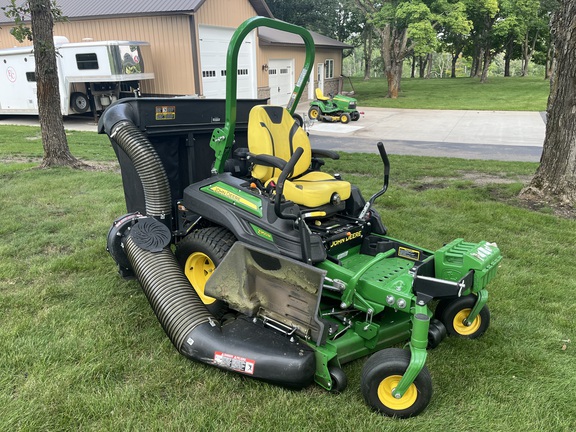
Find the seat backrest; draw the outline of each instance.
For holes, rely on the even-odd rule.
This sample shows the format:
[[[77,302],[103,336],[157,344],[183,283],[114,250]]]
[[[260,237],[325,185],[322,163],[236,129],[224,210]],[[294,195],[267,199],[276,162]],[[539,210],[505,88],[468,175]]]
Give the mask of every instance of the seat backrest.
[[[250,153],[272,155],[288,161],[297,148],[301,147],[304,151],[289,178],[299,176],[311,167],[311,151],[310,142],[307,134],[298,124],[286,109],[279,106],[259,105],[252,108],[249,115],[248,130],[248,145]],[[258,165],[254,165],[252,172],[253,177],[265,182],[271,178],[280,176],[280,169]]]
[[[328,100],[329,98],[323,95],[323,93],[321,89],[320,88],[316,88],[315,91],[316,99],[321,100]]]

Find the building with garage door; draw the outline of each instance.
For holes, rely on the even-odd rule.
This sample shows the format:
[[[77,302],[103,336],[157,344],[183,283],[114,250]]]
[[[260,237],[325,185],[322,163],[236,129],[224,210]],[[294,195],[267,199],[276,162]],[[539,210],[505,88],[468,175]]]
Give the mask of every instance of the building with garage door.
[[[138,40],[151,42],[155,79],[142,82],[142,93],[146,95],[198,95],[210,98],[225,98],[226,53],[229,41],[235,29],[245,20],[256,15],[273,17],[264,0],[177,0],[158,2],[139,0],[101,0],[97,2],[86,0],[58,0],[58,5],[69,21],[54,24],[54,34],[65,36],[71,43],[89,40]],[[247,36],[240,51],[238,69],[238,98],[270,98],[273,104],[286,105],[304,61],[305,51],[303,42],[299,36],[268,28],[258,28]],[[310,82],[302,97],[313,98],[313,89],[318,86],[326,93],[336,93],[341,85],[342,51],[350,46],[316,33],[312,33],[316,46],[316,59]],[[0,48],[27,45],[18,43],[10,34],[10,23],[3,13],[0,19]],[[0,6],[7,6],[10,0],[0,0]]]

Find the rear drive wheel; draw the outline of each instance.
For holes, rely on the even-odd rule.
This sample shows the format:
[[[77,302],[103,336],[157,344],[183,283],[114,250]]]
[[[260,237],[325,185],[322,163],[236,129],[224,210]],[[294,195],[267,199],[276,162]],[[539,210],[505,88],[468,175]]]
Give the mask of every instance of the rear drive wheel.
[[[317,106],[313,106],[309,109],[308,114],[309,118],[312,120],[319,120],[320,112],[319,108]]]
[[[350,122],[351,121],[351,117],[350,114],[346,113],[342,113],[340,116],[340,121],[342,124],[346,124]]]
[[[487,306],[483,307],[478,315],[470,325],[466,325],[464,322],[472,310],[478,298],[473,295],[458,298],[445,305],[442,311],[442,315],[440,319],[445,326],[448,334],[454,336],[458,336],[470,339],[474,339],[479,337],[488,329],[490,322],[490,312]]]
[[[363,367],[361,382],[362,393],[367,404],[377,411],[391,417],[406,418],[420,414],[428,405],[432,396],[432,381],[428,370],[425,366],[415,380],[400,399],[396,399],[392,394],[406,370],[410,362],[410,352],[399,348],[389,348],[378,352],[371,356]]]
[[[358,111],[354,111],[350,114],[351,116],[351,120],[354,121],[358,121],[360,117],[360,113]]]
[[[236,240],[233,234],[225,228],[219,227],[210,227],[192,232],[177,245],[175,255],[186,276],[197,293],[210,312],[219,319],[227,312],[228,308],[226,303],[206,295],[204,291],[206,283],[215,269],[223,259]]]

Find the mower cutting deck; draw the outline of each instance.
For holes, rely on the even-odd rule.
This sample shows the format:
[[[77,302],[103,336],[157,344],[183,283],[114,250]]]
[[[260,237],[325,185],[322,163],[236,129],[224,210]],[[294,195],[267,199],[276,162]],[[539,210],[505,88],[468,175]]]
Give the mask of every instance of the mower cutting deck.
[[[428,349],[437,346],[447,334],[471,339],[481,336],[489,326],[486,286],[495,275],[501,256],[497,245],[484,241],[472,243],[457,239],[434,251],[389,237],[373,202],[387,190],[390,166],[383,144],[377,143],[384,170],[382,189],[366,202],[358,188],[341,178],[320,171],[325,159],[338,159],[338,153],[311,149],[308,137],[292,117],[314,62],[314,45],[309,33],[300,27],[258,16],[243,23],[231,38],[226,70],[236,71],[238,50],[245,36],[259,25],[296,33],[304,39],[307,54],[305,64],[287,108],[264,105],[264,101],[236,101],[236,73],[227,73],[227,100],[138,98],[119,101],[106,110],[100,121],[99,132],[108,134],[120,161],[128,213],[115,221],[108,236],[108,249],[124,277],[136,276],[167,335],[180,353],[191,359],[289,388],[304,388],[314,381],[327,390],[343,392],[348,382],[341,365],[372,354],[363,367],[361,386],[366,403],[383,414],[403,418],[419,414],[430,403],[433,382],[425,365]],[[405,342],[407,349],[391,348]]]

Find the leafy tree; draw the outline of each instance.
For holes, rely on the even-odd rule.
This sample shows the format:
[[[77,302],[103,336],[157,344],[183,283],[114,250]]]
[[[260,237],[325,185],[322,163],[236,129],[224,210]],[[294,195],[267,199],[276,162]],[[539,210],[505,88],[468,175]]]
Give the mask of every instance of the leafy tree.
[[[373,25],[380,38],[381,44],[380,48],[383,66],[388,83],[388,90],[387,97],[397,98],[400,87],[403,62],[409,55],[424,56],[435,50],[438,44],[437,31],[443,24],[449,26],[451,22],[464,22],[464,8],[453,7],[459,2],[446,0],[435,0],[431,1],[417,0],[355,0],[358,6]]]
[[[562,0],[559,9],[553,15],[551,22],[551,29],[556,56],[557,65],[551,80],[551,91],[548,103],[548,117],[543,152],[539,167],[529,186],[522,193],[523,197],[541,199],[548,202],[553,201],[572,207],[576,204],[576,110],[573,105],[576,98],[576,41],[576,0]]]
[[[62,17],[61,12],[57,7],[54,0],[28,0],[18,6],[15,0],[11,0],[11,4],[3,9],[7,17],[14,20],[15,26],[11,30],[12,35],[21,43],[26,39],[33,42],[35,62],[35,73],[37,84],[37,95],[41,130],[44,153],[41,167],[67,166],[78,167],[86,166],[70,153],[60,110],[60,98],[55,48],[53,40],[53,26],[54,20]],[[29,19],[31,27],[24,25]]]

